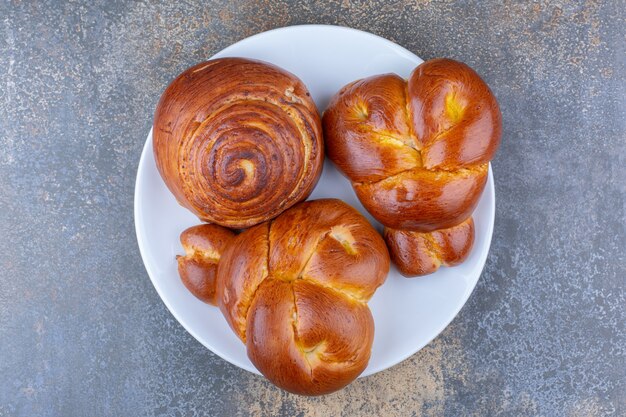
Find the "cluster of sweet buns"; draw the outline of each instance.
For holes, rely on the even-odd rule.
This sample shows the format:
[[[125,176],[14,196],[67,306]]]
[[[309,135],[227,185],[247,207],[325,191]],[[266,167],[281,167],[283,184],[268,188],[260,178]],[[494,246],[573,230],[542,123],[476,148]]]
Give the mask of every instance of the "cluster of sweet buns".
[[[154,156],[162,178],[178,201],[205,222],[181,232],[181,241],[185,254],[177,258],[181,281],[198,299],[217,306],[236,335],[244,342],[249,359],[266,378],[283,389],[303,395],[321,395],[341,389],[355,379],[368,365],[374,334],[373,318],[367,303],[388,275],[391,259],[405,276],[424,275],[463,262],[471,251],[474,239],[473,211],[486,184],[489,163],[498,148],[501,132],[501,116],[495,97],[477,73],[461,62],[439,58],[419,65],[406,80],[394,74],[377,75],[348,84],[335,95],[321,118],[306,86],[296,76],[272,64],[243,58],[224,58],[204,62],[184,71],[166,88],[156,109],[153,131]],[[383,237],[356,209],[337,199],[305,201],[319,180],[325,153],[351,183],[361,203],[384,227]]]

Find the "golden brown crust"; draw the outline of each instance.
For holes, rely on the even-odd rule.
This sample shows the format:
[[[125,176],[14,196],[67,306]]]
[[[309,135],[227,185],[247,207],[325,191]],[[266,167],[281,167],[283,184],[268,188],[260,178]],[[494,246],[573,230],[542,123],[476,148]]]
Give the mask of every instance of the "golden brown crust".
[[[338,390],[354,380],[367,366],[373,339],[373,320],[366,303],[386,278],[389,268],[389,256],[383,239],[357,210],[338,200],[328,199],[300,203],[273,220],[242,232],[224,250],[217,271],[217,302],[232,328],[246,344],[249,358],[268,379],[283,389],[303,395],[318,395]]]
[[[155,159],[160,173],[168,187],[180,203],[205,221],[233,228],[249,227],[272,218],[309,195],[320,176],[324,155],[319,114],[304,84],[295,76],[275,66],[260,61],[238,58],[224,58],[205,62],[188,69],[180,75],[166,88],[156,109],[153,133]]]
[[[466,65],[449,59],[435,59],[422,64],[415,69],[407,82],[394,75],[375,76],[352,83],[342,89],[332,100],[323,117],[325,141],[328,156],[351,181],[359,198],[367,210],[379,221],[389,227],[424,232],[450,227],[467,219],[475,208],[486,182],[488,163],[492,158],[499,144],[501,133],[501,116],[497,102],[488,87],[473,70]]]
[[[417,67],[409,77],[408,85],[409,108],[415,133],[422,146],[422,158],[424,167],[429,168],[455,169],[488,163],[493,157],[499,145],[501,136],[501,115],[497,101],[487,85],[473,69],[463,63],[448,59],[433,59]]]
[[[405,94],[406,82],[394,73],[371,77],[349,84],[334,96],[323,117],[323,122],[327,155],[348,178],[355,183],[374,182],[420,166],[420,157],[415,138],[412,135],[406,114],[403,109],[407,107]]]
[[[369,360],[374,331],[373,319],[367,305],[353,300],[329,288],[321,287],[306,280],[297,280],[291,283],[279,280],[269,280],[261,285],[250,310],[247,326],[247,331],[250,336],[247,345],[248,355],[257,368],[271,381],[285,390],[303,395],[320,395],[336,391],[353,381],[365,368]]]
[[[217,301],[221,311],[232,329],[245,344],[246,338],[245,332],[248,310],[258,287],[268,276],[269,223],[267,222],[246,230],[237,236],[225,250],[218,267],[217,290]]]
[[[393,228],[427,232],[456,225],[471,216],[486,182],[488,165],[482,165],[474,169],[445,172],[427,171],[408,171],[375,183],[363,184],[354,184],[355,191],[360,200],[373,216],[387,226]]]
[[[387,248],[380,236],[363,216],[346,203],[336,199],[326,199],[302,203],[296,208],[286,212],[271,223],[269,268],[274,278],[291,280],[299,278],[312,281],[324,286],[329,286],[361,300],[367,301],[384,281],[388,270],[387,257],[380,255],[387,253]]]
[[[207,303],[216,305],[216,272],[218,263],[224,249],[235,236],[232,231],[216,225],[203,224],[186,229],[181,235],[180,240],[185,252],[185,256],[177,256],[179,274],[183,283],[194,296]]]
[[[441,265],[448,266],[458,265],[466,259],[470,252],[474,242],[474,225],[472,217],[454,227],[424,233],[412,231],[385,228],[384,237],[389,249],[391,258],[403,275],[408,277],[429,274],[435,272]]]

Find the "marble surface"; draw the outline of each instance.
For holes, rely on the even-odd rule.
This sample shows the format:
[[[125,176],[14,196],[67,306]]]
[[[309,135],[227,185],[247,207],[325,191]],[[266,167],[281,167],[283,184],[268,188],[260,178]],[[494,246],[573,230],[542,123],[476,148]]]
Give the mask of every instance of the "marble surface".
[[[316,2],[250,1],[163,4],[125,1],[6,1],[0,2],[0,416],[244,416],[248,415],[325,416],[611,416],[626,415],[626,92],[625,9],[620,1],[483,2],[345,1]],[[425,59],[444,56],[466,61],[484,77],[500,101],[505,125],[502,145],[493,164],[496,181],[497,209],[494,239],[486,268],[472,297],[452,324],[422,351],[392,369],[356,382],[344,390],[322,398],[306,398],[284,393],[262,379],[226,363],[196,342],[169,314],[149,281],[137,248],[133,220],[133,191],[137,164],[156,102],[163,88],[177,73],[239,39],[276,27],[307,23],[337,24],[367,30],[397,42]]]

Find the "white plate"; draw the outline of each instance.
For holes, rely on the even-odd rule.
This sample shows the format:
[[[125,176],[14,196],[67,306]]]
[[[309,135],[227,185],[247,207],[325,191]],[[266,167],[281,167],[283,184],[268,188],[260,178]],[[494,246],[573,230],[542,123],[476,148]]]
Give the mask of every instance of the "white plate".
[[[476,235],[475,244],[470,256],[462,265],[452,268],[442,268],[431,276],[406,280],[393,267],[386,282],[376,293],[369,304],[375,320],[375,336],[370,364],[361,376],[367,376],[395,365],[418,351],[441,332],[453,319],[467,300],[478,280],[487,257],[494,225],[495,197],[491,169],[487,184],[474,215]],[[185,228],[199,223],[198,219],[178,204],[161,179],[153,159],[152,136],[150,131],[141,156],[135,188],[135,220],[138,243],[148,273],[158,293],[173,315],[199,342],[224,359],[248,371],[258,373],[247,357],[245,347],[230,329],[218,309],[196,299],[185,289],[178,276],[175,255],[183,253],[178,237]],[[371,75],[392,72],[406,77],[422,60],[407,50],[387,40],[366,32],[335,26],[306,25],[281,28],[247,38],[217,53],[213,58],[231,56],[255,58],[273,63],[297,75],[308,87],[320,111],[324,110],[332,95],[348,82]],[[327,159],[321,179],[309,199],[328,197],[340,198],[359,210],[381,230],[380,226],[362,207],[348,182]]]

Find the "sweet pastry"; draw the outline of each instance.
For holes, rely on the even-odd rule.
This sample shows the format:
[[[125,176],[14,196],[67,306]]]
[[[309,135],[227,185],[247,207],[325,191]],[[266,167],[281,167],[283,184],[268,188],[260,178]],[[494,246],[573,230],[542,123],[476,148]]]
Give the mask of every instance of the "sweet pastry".
[[[166,184],[178,201],[204,221],[232,228],[249,227],[275,217],[280,213],[308,196],[317,182],[321,173],[324,154],[319,114],[304,84],[292,74],[271,64],[243,58],[224,58],[204,62],[184,71],[167,87],[159,102],[155,113],[153,133],[153,147],[157,167]]]
[[[280,388],[303,395],[321,395],[341,389],[355,379],[365,368],[369,360],[374,332],[374,324],[367,302],[386,278],[389,268],[389,256],[383,239],[361,214],[340,200],[326,199],[300,203],[274,219],[246,230],[228,242],[215,263],[220,250],[212,252],[209,268],[217,268],[216,280],[206,280],[206,285],[215,284],[215,289],[199,293],[215,293],[217,304],[232,329],[246,345],[249,358],[261,373]],[[209,239],[215,226],[202,225]],[[183,232],[183,237],[201,230],[197,228]],[[221,240],[221,232],[214,235]]]
[[[422,63],[414,70],[407,81],[394,74],[379,75],[356,81],[342,88],[332,100],[323,117],[326,153],[343,174],[349,178],[360,201],[375,218],[393,231],[387,233],[393,260],[413,258],[412,267],[403,271],[433,271],[432,262],[416,267],[416,259],[427,259],[430,255],[399,253],[395,251],[416,250],[425,246],[419,242],[407,243],[411,239],[425,239],[423,234],[454,227],[469,219],[478,202],[487,180],[488,164],[496,152],[501,136],[501,116],[497,101],[484,81],[468,65],[449,59],[436,59]],[[421,234],[403,233],[402,238],[403,244],[395,244],[393,237],[399,231],[413,231]],[[434,235],[427,239],[437,240]]]
[[[389,249],[392,260],[403,275],[408,277],[433,273],[441,266],[454,266],[463,262],[470,253],[474,240],[474,225],[472,216],[458,225],[445,229],[441,229],[431,232],[421,232],[406,230],[400,230],[388,228],[384,228],[384,237]]]
[[[204,224],[186,229],[180,236],[181,243],[185,252],[185,256],[177,256],[179,274],[184,285],[196,297],[205,302],[216,305],[215,292],[215,282],[217,271],[217,264],[225,247],[236,235],[228,229],[216,225]]]

